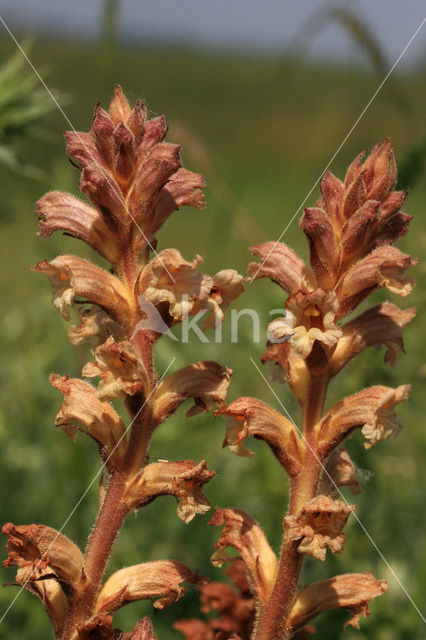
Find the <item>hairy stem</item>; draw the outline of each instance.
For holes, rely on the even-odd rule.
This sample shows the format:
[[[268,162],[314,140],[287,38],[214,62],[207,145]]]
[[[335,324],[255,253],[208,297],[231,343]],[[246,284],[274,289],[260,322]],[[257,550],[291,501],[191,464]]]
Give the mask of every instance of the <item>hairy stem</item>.
[[[299,541],[289,541],[284,538],[279,563],[276,580],[269,599],[260,613],[253,640],[277,640],[288,637],[285,630],[285,625],[295,597],[300,574],[303,564],[303,556],[297,552]],[[321,416],[327,388],[327,380],[322,377],[311,377],[310,384],[304,409],[303,432],[306,444],[306,448],[303,462],[300,472],[291,479],[289,515],[297,515],[304,505],[315,497],[321,468],[315,449],[315,425]]]
[[[77,625],[85,621],[92,615],[100,585],[112,547],[127,513],[126,505],[121,500],[124,492],[127,475],[122,472],[112,476],[109,483],[104,500],[91,535],[85,555],[85,569],[87,577],[87,585],[72,609],[66,624],[62,640],[70,640],[75,634]]]

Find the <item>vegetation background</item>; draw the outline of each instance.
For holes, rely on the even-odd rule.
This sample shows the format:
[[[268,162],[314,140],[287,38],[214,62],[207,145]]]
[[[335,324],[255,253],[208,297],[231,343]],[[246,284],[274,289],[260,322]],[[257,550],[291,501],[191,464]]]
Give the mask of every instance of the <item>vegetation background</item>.
[[[182,143],[184,166],[203,173],[207,182],[207,211],[183,210],[173,215],[159,235],[159,248],[178,247],[188,260],[198,253],[204,256],[207,274],[230,266],[245,274],[250,257],[247,246],[279,237],[385,75],[376,61],[371,70],[307,63],[295,57],[214,56],[175,49],[119,49],[106,29],[102,47],[78,43],[33,42],[30,58],[59,99],[76,130],[88,130],[96,99],[107,106],[115,83],[120,82],[131,101],[145,96],[151,116],[165,113],[170,126],[169,141]],[[324,564],[308,559],[303,579],[308,582],[345,572],[369,571],[389,581],[389,593],[372,604],[372,616],[361,623],[361,631],[343,630],[346,613],[333,612],[317,619],[318,638],[330,640],[422,640],[425,629],[415,608],[389,571],[385,558],[417,605],[426,586],[423,530],[426,435],[423,424],[426,402],[423,389],[426,375],[424,321],[426,224],[423,212],[426,190],[421,180],[425,146],[424,111],[426,88],[421,70],[391,77],[330,166],[339,178],[358,151],[391,135],[404,185],[411,189],[404,211],[416,216],[409,233],[397,246],[420,259],[415,292],[409,299],[391,299],[402,307],[417,305],[419,314],[406,331],[406,350],[394,369],[383,365],[383,352],[368,350],[348,367],[331,388],[329,404],[370,384],[413,384],[411,397],[399,410],[405,431],[366,453],[359,433],[347,444],[365,488],[361,495],[347,498],[357,504],[356,512],[378,549],[353,518],[348,524],[346,550],[340,557],[329,556]],[[74,444],[52,426],[62,398],[48,383],[49,372],[77,375],[88,356],[87,350],[71,348],[66,335],[66,325],[52,307],[49,282],[28,270],[36,261],[69,252],[90,257],[90,250],[76,240],[58,234],[48,239],[37,238],[34,201],[48,190],[59,189],[78,194],[78,174],[66,158],[62,131],[70,127],[56,109],[44,119],[34,139],[19,135],[13,143],[16,154],[35,170],[31,175],[7,163],[0,165],[2,196],[0,203],[1,296],[0,333],[0,452],[0,522],[45,523],[59,530],[100,467],[95,447],[83,436]],[[221,449],[224,421],[203,416],[186,420],[184,407],[154,436],[152,458],[205,460],[218,474],[205,490],[212,504],[244,508],[261,523],[277,553],[288,485],[269,450],[255,442],[251,443],[257,454],[253,459],[240,459]],[[214,580],[222,577],[208,560],[220,531],[207,525],[209,513],[185,526],[177,517],[173,498],[160,498],[136,516],[129,517],[118,540],[108,571],[139,562],[167,558],[180,560]],[[253,344],[251,318],[241,317],[238,343],[231,344],[229,319],[225,322],[223,344],[201,343],[195,335],[189,345],[162,338],[157,350],[157,367],[162,373],[174,356],[173,370],[199,359],[214,359],[234,369],[229,399],[251,394],[281,409],[249,358],[259,362],[265,344]],[[50,637],[49,623],[37,599],[25,592],[20,595],[0,626],[0,638],[41,640]],[[128,630],[145,614],[151,615],[160,639],[168,640],[181,635],[170,629],[173,619],[198,615],[197,591],[191,589],[181,601],[162,612],[154,611],[150,602],[134,603],[116,615],[117,624]],[[260,314],[264,336],[271,309],[283,306],[284,298],[279,288],[263,279],[248,286],[234,308],[254,308]],[[63,531],[83,548],[98,505],[96,481]],[[298,227],[298,214],[282,239],[307,258],[306,242]],[[288,389],[273,382],[273,387],[296,421],[299,417]],[[0,590],[0,618],[17,592],[16,586]],[[12,40],[0,39],[0,60],[8,59],[16,50]],[[1,568],[1,582],[13,581],[14,571]],[[319,192],[316,186],[306,204],[313,205]],[[22,66],[15,77],[31,73]]]

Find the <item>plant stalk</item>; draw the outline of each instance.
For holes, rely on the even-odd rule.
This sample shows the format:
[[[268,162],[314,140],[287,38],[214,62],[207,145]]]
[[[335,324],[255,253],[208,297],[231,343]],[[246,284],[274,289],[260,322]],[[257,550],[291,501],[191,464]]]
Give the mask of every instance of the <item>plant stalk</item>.
[[[297,548],[300,541],[287,541],[284,537],[275,584],[268,601],[260,612],[258,620],[252,640],[280,640],[288,637],[285,629],[287,620],[292,607],[304,559],[303,555],[298,553]],[[304,458],[300,472],[291,479],[289,515],[297,515],[306,503],[315,497],[320,473],[322,468],[315,451],[315,426],[322,414],[328,382],[324,377],[316,377],[312,376],[304,408],[303,430],[306,446]]]

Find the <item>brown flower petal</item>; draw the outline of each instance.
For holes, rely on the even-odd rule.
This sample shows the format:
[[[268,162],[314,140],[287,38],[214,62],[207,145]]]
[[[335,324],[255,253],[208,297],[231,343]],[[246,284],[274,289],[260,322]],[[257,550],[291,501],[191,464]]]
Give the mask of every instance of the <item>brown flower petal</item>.
[[[186,399],[194,398],[194,405],[187,411],[187,416],[192,416],[204,410],[208,410],[215,406],[224,404],[232,373],[232,370],[211,361],[194,363],[166,377],[157,387],[153,395],[153,418],[155,425],[167,420]]]
[[[76,237],[82,240],[91,246],[103,257],[110,262],[115,264],[118,260],[122,250],[121,243],[112,230],[105,222],[100,212],[69,193],[54,191],[46,194],[36,202],[36,213],[39,218],[39,235],[46,237],[59,230]]]
[[[259,256],[261,263],[250,263],[248,268],[249,274],[255,278],[268,277],[281,286],[289,293],[294,293],[299,290],[308,291],[313,287],[313,275],[303,261],[287,245],[271,241],[250,247],[250,252],[254,255]]]
[[[373,307],[342,327],[342,336],[339,340],[330,361],[330,370],[332,375],[336,375],[349,361],[369,346],[386,347],[385,364],[394,365],[399,351],[404,352],[402,333],[404,327],[415,315],[417,309],[413,308],[402,310],[392,304],[386,302]]]
[[[402,426],[394,410],[395,405],[405,400],[409,396],[410,385],[402,385],[394,389],[383,386],[374,386],[363,390],[346,398],[335,405],[329,410],[320,423],[318,429],[318,442],[321,455],[326,455],[354,429],[362,426],[362,432],[368,441],[365,445],[367,449],[380,440],[386,440],[390,435],[398,433]]]
[[[226,553],[226,547],[234,546],[245,565],[258,597],[263,604],[267,601],[274,584],[277,566],[277,559],[259,525],[244,511],[237,509],[223,509],[217,508],[209,524],[210,525],[221,526],[225,524],[221,537],[215,546],[217,550],[212,557],[212,563],[216,566],[220,566],[232,559]]]
[[[318,493],[333,497],[337,492],[335,487],[347,486],[353,494],[357,494],[362,491],[361,487],[355,476],[355,467],[348,453],[342,448],[338,447],[332,451],[328,457],[323,471],[321,475],[318,489]]]
[[[80,307],[79,312],[81,323],[80,325],[73,325],[69,327],[68,333],[71,343],[76,346],[88,341],[95,347],[105,342],[109,337],[113,337],[117,341],[121,341],[125,339],[126,334],[125,330],[97,305],[93,305],[90,307]]]
[[[321,495],[315,498],[305,505],[297,516],[293,515],[286,516],[284,520],[285,530],[288,540],[301,540],[297,548],[299,553],[303,553],[320,560],[325,561],[327,545],[334,554],[340,554],[343,550],[345,535],[342,530],[350,514],[354,509],[354,505],[347,505],[343,502]]]
[[[123,324],[127,322],[130,315],[129,303],[126,290],[120,281],[112,275],[84,259],[69,255],[64,255],[56,258],[50,262],[46,260],[37,263],[31,270],[42,273],[49,277],[53,287],[53,304],[68,321],[70,317],[68,306],[74,304],[75,297],[79,297],[96,304],[109,312],[114,319]]]
[[[205,460],[198,464],[191,460],[184,460],[175,462],[161,461],[145,466],[128,484],[124,498],[129,510],[145,506],[161,495],[174,495],[178,503],[177,513],[180,519],[187,523],[191,521],[197,513],[202,514],[210,509],[210,503],[203,494],[201,489],[203,485],[211,480],[216,472],[207,470]]]
[[[129,341],[116,342],[110,337],[101,345],[97,347],[94,353],[95,357],[95,362],[90,362],[85,365],[82,370],[83,377],[100,377],[100,382],[97,389],[97,395],[100,400],[110,400],[121,396],[125,397],[128,395],[132,396],[139,392],[143,391],[146,377],[139,360],[136,355]]]
[[[402,274],[409,268],[417,264],[411,258],[394,247],[386,245],[373,251],[366,257],[358,262],[345,274],[336,290],[340,305],[338,313],[339,317],[349,314],[353,309],[373,291],[378,288],[385,287],[390,291],[399,295],[405,296],[411,293],[414,283],[413,278],[402,278]]]
[[[224,415],[227,419],[227,428],[224,445],[229,447],[236,455],[249,457],[255,454],[244,446],[243,442],[247,437],[254,436],[267,442],[278,459],[290,475],[298,472],[303,454],[303,446],[297,434],[295,427],[290,421],[261,401],[250,397],[241,397],[223,408],[216,411],[214,415]]]
[[[175,249],[167,249],[163,251],[142,270],[139,285],[140,291],[150,303],[156,306],[163,302],[167,302],[169,313],[175,321],[179,322],[185,317],[207,307],[209,296],[212,286],[212,277],[199,273],[198,268],[202,261],[201,256],[196,256],[192,263],[184,260],[179,251]]]
[[[369,615],[368,605],[371,600],[387,592],[387,583],[383,580],[376,580],[370,572],[362,574],[347,574],[336,576],[330,579],[308,585],[299,592],[293,606],[287,622],[287,630],[290,632],[300,627],[321,613],[334,608],[347,608],[351,613],[350,620],[345,624],[359,629],[359,620],[362,612],[365,616]]]
[[[83,556],[78,547],[67,538],[54,529],[47,526],[34,524],[17,526],[11,523],[6,523],[1,530],[9,538],[6,546],[9,556],[4,562],[5,566],[17,565],[18,569],[16,580],[18,584],[24,585],[27,581],[31,583],[45,577],[54,578],[60,582],[64,582],[74,591],[79,591],[84,585],[85,579]]]
[[[120,469],[123,461],[127,446],[124,423],[109,403],[100,401],[95,390],[90,384],[79,379],[73,379],[68,376],[62,377],[52,373],[50,380],[52,385],[64,394],[64,402],[61,409],[56,417],[55,425],[61,427],[70,437],[74,436],[77,430],[83,431],[96,440],[99,445],[102,458],[106,463],[107,469],[111,471]]]
[[[179,600],[185,590],[182,584],[186,582],[197,584],[201,579],[185,565],[179,562],[164,560],[144,563],[122,569],[110,576],[101,590],[96,603],[95,613],[110,613],[131,602],[138,600],[157,598],[154,603],[154,608],[163,609],[175,600]]]
[[[337,243],[333,226],[330,219],[324,210],[318,207],[306,208],[300,224],[300,227],[307,237],[309,242],[310,254],[310,263],[317,282],[319,286],[325,289],[332,289],[335,283],[340,261],[340,249]]]

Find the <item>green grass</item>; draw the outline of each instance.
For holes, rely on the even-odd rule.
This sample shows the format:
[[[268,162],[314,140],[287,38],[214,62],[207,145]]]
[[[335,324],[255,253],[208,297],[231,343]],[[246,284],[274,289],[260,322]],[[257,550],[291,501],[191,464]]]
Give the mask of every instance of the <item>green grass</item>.
[[[70,98],[65,111],[76,129],[88,130],[96,98],[108,105],[114,82],[119,81],[132,100],[145,95],[151,114],[165,113],[170,125],[170,141],[184,142],[184,165],[204,173],[207,181],[207,212],[181,210],[168,221],[159,235],[159,248],[175,246],[190,260],[197,252],[204,256],[206,273],[232,266],[245,274],[251,244],[279,237],[377,87],[379,79],[355,70],[302,66],[291,60],[264,60],[197,55],[180,51],[145,50],[120,52],[108,69],[97,52],[81,46],[35,43],[31,54],[36,67],[50,68],[46,82]],[[2,259],[1,368],[0,379],[1,521],[40,522],[59,529],[99,468],[94,446],[82,437],[74,444],[52,426],[62,398],[47,384],[50,371],[77,375],[88,353],[70,347],[63,322],[50,304],[50,283],[28,270],[38,260],[67,252],[92,255],[79,241],[58,235],[46,240],[37,237],[33,202],[48,189],[62,189],[78,193],[78,174],[66,159],[61,131],[70,127],[57,112],[48,119],[49,139],[22,143],[21,154],[45,173],[38,181],[15,176],[0,166],[2,185],[0,241]],[[367,385],[382,382],[393,385],[409,382],[414,386],[409,402],[399,410],[406,428],[400,436],[365,452],[359,434],[350,439],[348,449],[359,467],[373,472],[363,494],[356,497],[357,515],[416,603],[420,604],[426,580],[420,571],[425,552],[421,541],[422,527],[425,433],[422,423],[426,405],[423,389],[426,367],[422,359],[426,344],[421,315],[406,329],[406,354],[392,370],[383,365],[383,353],[370,350],[357,359],[331,388],[330,403]],[[155,435],[151,458],[205,458],[218,475],[205,491],[212,503],[246,509],[260,522],[277,552],[281,534],[281,521],[287,498],[287,484],[266,448],[254,441],[255,459],[239,459],[221,448],[224,422],[208,417],[185,418],[182,409]],[[361,624],[361,633],[341,630],[345,616],[334,613],[317,619],[318,639],[419,640],[424,637],[419,616],[362,529],[351,520],[345,553],[324,563],[308,562],[303,580],[328,578],[336,572],[370,571],[389,580],[389,593],[372,604],[372,616]],[[178,559],[216,579],[220,574],[208,561],[219,531],[207,526],[208,514],[185,526],[176,516],[173,498],[162,498],[127,521],[116,546],[109,570],[143,561],[165,558]],[[399,161],[422,139],[422,109],[426,96],[426,88],[421,76],[401,77],[396,88],[405,95],[404,111],[394,102],[390,84],[379,94],[330,167],[341,177],[348,163],[363,148],[391,135]],[[229,396],[252,395],[280,408],[248,358],[260,359],[264,346],[251,343],[249,322],[242,320],[243,337],[238,344],[229,344],[229,326],[224,325],[225,344],[178,344],[163,338],[156,354],[161,372],[176,355],[174,369],[199,359],[214,359],[235,369]],[[0,627],[0,638],[43,640],[51,633],[41,606],[29,593],[22,593]],[[170,620],[197,614],[197,594],[192,590],[178,604],[154,614],[151,602],[133,604],[117,615],[117,624],[128,630],[143,614],[151,614],[160,640],[178,637],[170,628]],[[417,182],[404,209],[416,215],[411,232],[398,246],[421,259],[426,245],[426,227],[422,211],[426,188]],[[251,284],[235,308],[253,307],[263,314],[263,331],[268,323],[268,311],[285,303],[279,289],[267,281]],[[97,488],[96,481],[63,532],[83,547],[96,510]],[[396,304],[424,309],[425,268],[422,261],[417,269],[418,286],[409,300],[395,300]],[[305,242],[296,217],[283,239],[306,257]],[[0,592],[0,617],[17,591],[11,587]],[[295,411],[288,390],[274,385],[285,405]],[[1,58],[13,53],[11,42],[0,41]],[[13,570],[2,571],[2,582],[13,580]],[[316,187],[306,203],[314,204],[318,191]]]

